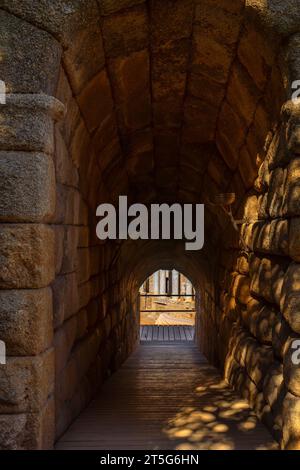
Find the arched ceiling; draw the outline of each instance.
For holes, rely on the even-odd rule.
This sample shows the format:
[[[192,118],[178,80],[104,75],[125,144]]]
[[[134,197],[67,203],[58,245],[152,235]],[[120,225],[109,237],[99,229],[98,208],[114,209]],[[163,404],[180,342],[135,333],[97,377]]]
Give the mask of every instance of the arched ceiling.
[[[141,202],[163,201],[204,202],[214,193],[227,190],[235,191],[240,199],[251,187],[257,175],[257,166],[263,157],[264,144],[268,134],[276,122],[284,96],[285,75],[280,54],[281,37],[266,28],[267,37],[252,18],[256,10],[263,17],[274,16],[274,1],[268,9],[265,1],[223,0],[42,0],[35,5],[29,0],[2,0],[0,7],[15,14],[16,22],[20,16],[36,27],[43,29],[62,45],[62,70],[58,78],[56,96],[66,102],[64,81],[69,80],[81,120],[69,108],[66,114],[72,125],[73,145],[82,149],[79,167],[89,167],[89,178],[97,178],[98,195],[95,199],[95,206],[108,195],[128,194],[132,199]],[[87,146],[88,135],[93,145]],[[9,87],[15,92],[13,81]]]

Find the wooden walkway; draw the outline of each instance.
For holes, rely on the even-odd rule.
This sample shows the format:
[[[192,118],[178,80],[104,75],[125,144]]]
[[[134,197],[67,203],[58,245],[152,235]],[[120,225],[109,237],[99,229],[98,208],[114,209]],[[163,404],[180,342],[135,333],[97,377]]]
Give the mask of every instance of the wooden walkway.
[[[192,343],[146,343],[142,344],[117,372],[105,383],[100,394],[77,419],[57,443],[56,449],[71,449],[120,450],[133,449],[156,450],[243,449],[268,449],[277,447],[267,430],[257,419],[245,401],[237,396],[222,380],[216,369],[210,366]]]
[[[158,326],[146,325],[140,327],[140,338],[141,342],[148,341],[184,341],[194,341],[194,332],[195,328],[191,326]]]

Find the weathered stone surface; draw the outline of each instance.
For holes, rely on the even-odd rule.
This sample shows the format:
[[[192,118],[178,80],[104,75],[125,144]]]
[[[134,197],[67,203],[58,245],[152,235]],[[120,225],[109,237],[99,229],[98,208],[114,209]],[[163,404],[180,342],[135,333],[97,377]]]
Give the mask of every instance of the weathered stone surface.
[[[284,280],[285,272],[287,268],[288,261],[274,258],[260,258],[253,256],[250,262],[250,271],[251,283],[250,290],[253,294],[263,298],[269,302],[279,304],[281,301],[281,291]]]
[[[75,271],[78,265],[77,249],[78,243],[79,234],[79,230],[77,226],[66,226],[64,232],[63,249],[63,253],[60,274],[66,274]]]
[[[248,236],[252,243],[251,247],[254,251],[262,253],[278,255],[289,255],[289,221],[286,219],[277,219],[269,222],[262,223],[262,221],[256,224],[249,228],[250,232]]]
[[[237,299],[238,302],[244,305],[248,305],[247,304],[250,299],[250,281],[249,277],[240,275],[237,275],[234,280],[231,291],[233,296]]]
[[[285,351],[286,344],[289,337],[292,333],[292,331],[288,324],[279,312],[276,316],[273,326],[272,337],[272,344],[275,355],[282,360],[284,355]]]
[[[151,104],[149,74],[149,54],[147,50],[136,52],[127,57],[117,58],[109,61],[109,70],[115,98],[117,115],[120,127],[123,132],[132,132],[140,128],[144,128],[150,124],[151,118]]]
[[[256,163],[253,157],[249,152],[246,146],[244,146],[241,150],[240,152],[239,169],[240,174],[245,185],[246,189],[248,189],[252,188],[255,180],[257,176],[257,170]]]
[[[219,83],[225,83],[228,77],[229,68],[233,58],[233,52],[227,47],[215,38],[212,31],[210,31],[209,35],[207,31],[203,30],[202,26],[198,25],[194,27],[193,40],[192,67],[192,72],[209,77],[213,76],[215,81]]]
[[[275,310],[265,305],[262,302],[255,299],[252,299],[247,305],[247,314],[245,318],[248,327],[253,336],[257,338],[260,343],[268,345],[272,343],[273,328],[276,321],[277,316]]]
[[[270,177],[270,183],[269,190],[267,198],[267,204],[266,209],[271,218],[281,217],[283,213],[282,207],[284,198],[285,186],[284,184],[286,175],[286,171],[281,168],[277,168],[271,172]]]
[[[110,85],[106,71],[104,69],[88,83],[77,98],[79,106],[82,112],[89,131],[92,132],[101,125],[107,116],[111,114],[113,110],[113,104]]]
[[[3,288],[37,288],[46,286],[53,280],[55,271],[54,246],[54,233],[52,229],[44,225],[32,224],[2,224],[0,227],[0,263],[2,267],[0,277],[0,286]]]
[[[101,32],[99,12],[95,0],[86,2],[78,1],[79,8],[77,12],[73,5],[73,19],[69,14],[64,23],[60,27],[59,35],[62,34],[62,41],[65,46],[63,57],[64,64],[69,76],[72,87],[76,94],[80,93],[86,83],[90,81],[103,67],[105,63],[105,57]],[[65,11],[68,11],[67,6],[65,6]],[[60,15],[60,21],[62,21],[62,15]],[[57,2],[61,4],[66,2]]]
[[[231,170],[235,170],[238,165],[239,156],[238,149],[242,147],[245,137],[245,129],[240,123],[240,119],[234,110],[230,106],[227,101],[224,101],[220,113],[217,140],[217,145],[220,152],[226,163]]]
[[[145,0],[98,0],[99,6],[100,6],[100,10],[103,15],[109,15],[123,9],[131,7],[145,2]]]
[[[71,186],[77,187],[79,179],[78,171],[72,161],[70,156],[65,142],[62,136],[60,128],[56,124],[55,129],[55,165],[56,179],[59,183],[64,184]]]
[[[54,94],[59,67],[61,51],[61,46],[51,35],[27,22],[23,21],[15,16],[1,10],[0,15],[0,22],[6,26],[1,31],[0,38],[2,46],[5,51],[1,64],[1,79],[5,81],[8,93],[43,93],[51,95]]]
[[[243,67],[237,62],[235,62],[232,68],[228,87],[227,100],[229,104],[245,125],[249,126],[253,119],[256,108],[256,105],[259,98],[259,94],[257,89],[249,76]]]
[[[33,358],[29,357],[8,358],[5,367],[0,368],[1,386],[1,403],[0,407],[1,413],[20,413],[28,411],[35,412],[39,411],[46,401],[48,397],[53,391],[54,377],[54,356],[53,351],[51,349]],[[30,389],[31,393],[27,393]]]
[[[158,0],[152,0],[150,9],[151,17],[151,33],[154,43],[154,44],[161,43],[177,39],[189,37],[191,33],[193,15],[192,0],[184,0],[180,2],[173,2],[170,0],[166,0],[163,4]],[[166,22],[166,17],[168,18],[168,22]]]
[[[102,30],[104,41],[105,52],[109,58],[127,55],[133,52],[144,49],[148,46],[149,39],[148,34],[147,13],[144,5],[138,5],[129,11],[121,12],[111,16],[103,17]]]
[[[1,194],[0,207],[0,220],[6,221],[23,222],[35,222],[46,221],[53,215],[55,206],[55,179],[54,166],[52,160],[49,156],[38,153],[8,152],[0,152],[0,190]]]
[[[278,398],[280,392],[282,388],[284,379],[283,376],[283,367],[281,363],[275,362],[270,368],[267,373],[264,379],[263,386],[263,393],[265,401],[269,403],[270,407],[274,406]]]
[[[300,448],[300,398],[296,397],[290,393],[287,393],[283,403],[283,442],[284,448],[293,450]]]
[[[23,440],[26,427],[26,414],[1,414],[0,417],[1,448],[1,450],[19,450],[23,448]]]
[[[246,69],[258,88],[263,90],[268,78],[268,72],[269,72],[274,60],[274,51],[271,46],[275,44],[269,44],[259,31],[249,27],[246,27],[243,32],[239,45],[238,52],[238,58]],[[257,51],[255,59],[252,52],[254,46]]]
[[[68,318],[77,312],[79,308],[78,291],[76,273],[71,273],[61,276],[57,276],[52,286],[53,294],[53,304],[54,326],[55,328],[59,326]]]
[[[298,217],[294,217],[290,219],[289,226],[289,234],[288,243],[289,241],[288,250],[289,256],[295,261],[300,262],[300,239],[299,235],[300,231],[300,218]]]
[[[274,360],[272,348],[265,346],[260,346],[258,342],[255,346],[250,342],[250,348],[247,348],[245,359],[246,368],[250,377],[257,386],[259,388],[261,388],[267,371],[272,364]]]
[[[0,290],[0,336],[1,340],[5,341],[7,355],[12,356],[32,356],[40,353],[51,346],[53,336],[52,313],[52,297],[50,288],[45,289],[23,290]]]
[[[74,316],[66,321],[55,333],[54,339],[55,359],[55,373],[57,377],[64,368],[67,362],[77,336],[77,320],[76,316]]]
[[[285,182],[285,190],[283,200],[283,210],[282,208],[283,215],[296,216],[300,214],[300,177],[300,158],[295,158],[289,163],[287,170],[287,174]]]
[[[46,152],[44,153],[52,154],[54,150],[54,119],[58,119],[62,117],[64,112],[64,108],[61,102],[52,97],[41,94],[20,94],[16,95],[7,95],[7,99],[6,104],[1,106],[2,112],[2,128],[0,136],[0,150],[12,150]]]
[[[289,267],[285,275],[283,284],[282,288],[280,304],[282,314],[290,326],[296,333],[300,333],[300,322],[299,313],[300,297],[299,293],[300,285],[300,267],[297,263],[292,263]]]
[[[300,346],[300,338],[293,334],[286,342],[284,349],[284,363],[283,367],[284,377],[285,383],[287,388],[293,395],[300,396],[300,368],[298,363],[300,358],[299,350]]]

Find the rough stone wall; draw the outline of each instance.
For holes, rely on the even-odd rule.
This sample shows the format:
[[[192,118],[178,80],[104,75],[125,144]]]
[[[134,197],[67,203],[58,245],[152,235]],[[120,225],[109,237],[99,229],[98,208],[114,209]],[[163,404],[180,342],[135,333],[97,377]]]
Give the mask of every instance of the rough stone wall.
[[[207,312],[202,325],[212,333],[213,340],[209,343],[203,343],[203,348],[210,359],[224,367],[224,374],[229,383],[245,397],[284,448],[289,449],[300,449],[299,411],[300,407],[299,366],[292,362],[292,341],[299,338],[300,331],[299,322],[299,199],[300,195],[299,178],[299,102],[288,101],[283,104],[278,122],[268,134],[264,145],[258,155],[258,174],[253,189],[245,197],[235,217],[244,217],[245,222],[242,226],[240,240],[226,236],[223,243],[227,247],[220,255],[219,281],[215,290],[221,293],[215,304],[207,288],[203,305]],[[287,48],[287,61],[290,67],[289,81],[296,79],[299,65],[294,53],[298,38],[297,34],[291,38]],[[211,345],[218,341],[219,348]]]
[[[94,396],[103,380],[117,368],[132,350],[136,342],[137,336],[136,317],[127,299],[130,295],[122,285],[118,265],[115,260],[119,248],[113,243],[100,243],[95,234],[96,221],[95,216],[96,207],[101,200],[107,202],[111,197],[103,186],[103,179],[95,155],[95,141],[89,127],[89,121],[84,118],[79,107],[82,98],[74,98],[69,81],[63,69],[61,70],[56,96],[66,105],[67,115],[55,128],[56,198],[56,213],[52,221],[56,239],[56,278],[52,285],[54,306],[55,390],[56,412],[56,437],[60,436],[65,429]],[[88,93],[84,88],[83,94]]]

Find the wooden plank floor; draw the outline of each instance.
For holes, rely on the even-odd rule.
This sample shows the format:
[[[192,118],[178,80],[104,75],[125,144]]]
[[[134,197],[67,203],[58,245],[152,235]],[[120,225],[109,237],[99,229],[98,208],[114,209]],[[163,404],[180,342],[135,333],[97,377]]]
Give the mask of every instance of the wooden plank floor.
[[[269,449],[277,447],[267,430],[257,419],[245,400],[239,398],[223,381],[215,368],[210,366],[192,343],[149,343],[145,342],[104,385],[100,394],[75,421],[57,443],[56,449],[95,449],[99,450],[130,449],[158,450],[243,449]]]
[[[172,325],[173,326],[155,325],[144,325],[140,327],[140,338],[141,342],[148,341],[193,341],[195,328],[192,326],[186,326],[182,325],[178,326]]]

